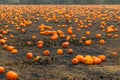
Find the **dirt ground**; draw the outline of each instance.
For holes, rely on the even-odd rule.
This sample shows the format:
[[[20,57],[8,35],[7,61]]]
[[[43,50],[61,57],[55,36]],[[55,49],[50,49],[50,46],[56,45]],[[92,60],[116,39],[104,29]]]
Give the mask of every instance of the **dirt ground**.
[[[117,55],[119,56],[115,56],[115,57],[111,55],[113,51],[120,53],[120,38],[115,39],[107,37],[105,32],[103,32],[99,29],[100,23],[103,20],[95,19],[92,23],[93,25],[88,29],[83,29],[79,32],[74,31],[78,28],[75,22],[73,20],[71,23],[65,22],[65,21],[61,19],[60,22],[56,22],[52,21],[46,22],[43,18],[42,9],[44,14],[50,10],[54,12],[55,11],[51,9],[51,6],[42,6],[42,7],[38,5],[36,6],[32,5],[32,7],[29,5],[23,5],[19,6],[15,5],[1,5],[0,8],[0,12],[2,13],[6,13],[11,12],[11,20],[6,17],[10,22],[16,15],[14,10],[23,11],[23,13],[19,13],[26,19],[32,20],[32,24],[29,26],[23,28],[27,31],[25,33],[17,32],[19,31],[15,30],[16,27],[12,24],[1,18],[0,19],[0,29],[2,29],[4,25],[9,25],[8,30],[9,30],[8,34],[4,35],[5,36],[9,38],[9,34],[12,34],[16,37],[13,39],[8,39],[7,44],[13,46],[19,50],[19,54],[13,54],[4,49],[3,50],[3,45],[0,45],[0,66],[2,66],[6,69],[5,73],[10,70],[12,70],[18,73],[19,75],[19,80],[120,80],[120,54]],[[56,51],[58,48],[62,48],[60,44],[66,40],[62,39],[60,39],[56,41],[50,42],[49,36],[44,35],[40,35],[38,27],[40,24],[44,24],[50,26],[52,26],[54,30],[58,30],[58,29],[62,30],[66,35],[67,33],[67,28],[71,26],[73,26],[74,33],[78,36],[76,40],[71,40],[70,42],[70,46],[67,48],[63,49],[64,51],[63,55],[57,55]],[[65,8],[63,12],[65,11],[65,13],[69,13],[69,10],[73,10],[74,15],[78,17],[78,19],[84,19],[87,17],[82,17],[79,15],[80,9],[89,9],[88,13],[89,12],[99,11],[99,8],[101,8],[100,11],[102,13],[106,13],[112,17],[113,20],[114,18],[114,14],[111,13],[114,12],[120,16],[120,6],[107,6],[109,5],[103,6],[86,6],[88,5],[82,6],[67,6],[63,5],[65,6],[54,6],[53,7],[58,9],[59,10],[63,7]],[[79,54],[82,55],[91,55],[96,56],[102,54],[106,56],[107,60],[98,65],[86,65],[81,63],[77,65],[73,65],[71,62],[72,58]],[[50,51],[51,52],[51,56],[47,57],[48,60],[41,62],[37,62],[33,60],[26,59],[26,54],[27,52],[31,52],[35,55],[33,56],[39,55],[44,57],[45,58],[42,53],[46,49]],[[86,46],[83,44],[78,44],[79,40],[82,35],[84,35],[86,30],[90,30],[92,34],[87,37],[91,39],[95,42],[90,46]],[[98,39],[94,38],[96,33],[101,33],[106,41],[105,45],[101,45],[98,43]],[[111,20],[107,20],[105,21],[108,25],[106,26],[113,25],[120,30],[120,21],[115,22]],[[42,39],[45,43],[44,47],[40,50],[37,46],[37,41]],[[68,48],[72,48],[74,52],[70,55],[67,54],[67,50]],[[5,74],[0,74],[0,80],[5,80],[6,78]],[[38,39],[32,41],[31,36],[36,34],[37,38]],[[60,28],[56,26],[61,25],[64,24],[68,26],[64,28]],[[31,40],[32,44],[27,46],[26,42]],[[120,35],[120,34],[119,30],[118,32],[112,34],[116,34]],[[35,19],[39,17],[39,21]],[[75,11],[79,11],[78,14]],[[36,15],[36,14],[41,14],[37,16]],[[12,10],[9,8],[13,8]],[[88,22],[84,23],[87,24]],[[74,11],[75,8],[76,10]]]

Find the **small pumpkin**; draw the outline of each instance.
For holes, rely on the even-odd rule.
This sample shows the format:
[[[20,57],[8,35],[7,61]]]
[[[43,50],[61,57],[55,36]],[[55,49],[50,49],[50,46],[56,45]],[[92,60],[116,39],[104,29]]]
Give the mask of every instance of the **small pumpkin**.
[[[29,51],[26,55],[26,56],[28,59],[32,59],[33,58],[33,54],[30,52]]]
[[[36,39],[38,38],[34,35],[33,34],[32,39],[36,40],[34,39]]]
[[[120,35],[116,34],[111,37],[115,38],[119,38],[119,36]]]
[[[38,48],[43,48],[43,44],[38,44]]]
[[[114,29],[112,27],[108,27],[107,29],[107,33],[115,32],[114,31]]]
[[[72,37],[68,35],[67,37],[66,35],[66,41],[69,41],[71,38]]]
[[[107,34],[108,37],[112,37],[112,34],[110,33]]]
[[[8,51],[12,51],[14,48],[14,46],[8,46],[7,49]]]
[[[67,50],[68,55],[69,54],[72,54],[73,52],[73,48],[72,50],[71,48]]]
[[[72,34],[72,38],[76,38],[76,34]]]
[[[93,63],[93,59],[91,58],[85,57],[84,59],[84,63],[88,65],[92,65]]]
[[[96,64],[100,64],[101,63],[101,59],[97,57],[93,58],[93,63]]]
[[[100,45],[101,44],[105,44],[105,40],[104,39],[100,39],[102,40],[99,40]]]
[[[112,52],[112,56],[118,56],[118,52]]]
[[[2,39],[0,39],[0,44],[5,44],[6,42],[6,40]]]
[[[50,51],[49,50],[45,50],[43,53],[44,56],[50,56]]]
[[[17,54],[18,52],[18,50],[17,49],[13,49],[12,52],[13,54]]]
[[[73,33],[73,29],[74,28],[70,27],[68,29],[68,34],[72,34]]]
[[[8,71],[6,74],[7,79],[10,80],[18,80],[18,74],[16,72],[12,71]]]
[[[63,54],[63,50],[62,49],[58,49],[57,52],[58,55],[62,55]]]
[[[3,38],[3,34],[0,34],[0,38]]]
[[[4,67],[0,66],[0,74],[5,72],[5,71]]]
[[[40,56],[37,56],[33,58],[35,59],[33,60],[38,61],[41,57]]]
[[[38,40],[38,44],[42,44],[43,46],[44,42],[40,40],[39,42]]]
[[[92,44],[92,40],[87,40],[83,43],[87,46],[90,46]]]
[[[21,32],[24,33],[26,32],[25,29],[21,29]]]
[[[58,39],[58,36],[54,36],[56,35],[49,37],[52,39],[50,40],[54,40],[53,41]]]
[[[82,40],[86,40],[88,38],[86,36],[82,36],[81,38]]]
[[[106,60],[106,56],[104,55],[98,55],[98,58],[102,59],[101,60],[101,61],[105,61]]]
[[[73,58],[72,60],[72,64],[76,65],[79,64],[79,60],[77,58]]]
[[[84,32],[87,34],[85,35],[90,35],[92,33],[89,31]]]
[[[13,39],[14,37],[15,36],[11,34],[10,37],[11,38]]]
[[[80,61],[78,62],[84,62],[84,57],[82,55],[78,55],[74,58],[76,58]]]
[[[8,45],[6,44],[4,44],[3,47],[5,49],[7,49]]]
[[[103,36],[100,34],[96,34],[96,38],[101,38]]]
[[[64,42],[63,44],[62,42],[62,47],[65,48],[67,48],[69,46],[69,42]]]

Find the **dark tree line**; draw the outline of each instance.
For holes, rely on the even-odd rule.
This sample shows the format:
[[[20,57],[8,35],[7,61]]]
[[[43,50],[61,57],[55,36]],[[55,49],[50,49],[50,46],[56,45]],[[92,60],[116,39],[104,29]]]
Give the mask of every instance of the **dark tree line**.
[[[120,0],[0,0],[0,3],[3,4],[120,4]]]

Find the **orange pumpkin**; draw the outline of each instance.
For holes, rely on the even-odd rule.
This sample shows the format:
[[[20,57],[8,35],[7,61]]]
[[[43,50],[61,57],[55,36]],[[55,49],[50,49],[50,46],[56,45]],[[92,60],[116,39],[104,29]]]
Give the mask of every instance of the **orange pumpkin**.
[[[6,40],[2,39],[0,39],[0,44],[5,44],[6,42]]]
[[[72,60],[72,64],[76,65],[79,64],[79,60],[77,58],[73,58]]]
[[[40,56],[37,56],[33,58],[35,59],[33,60],[38,61],[41,57]]]
[[[58,55],[62,55],[63,54],[63,50],[62,49],[58,49],[57,52]]]
[[[84,26],[82,27],[86,29],[89,27],[86,25]]]
[[[4,35],[0,34],[0,38],[3,38],[3,36]]]
[[[92,40],[87,40],[83,43],[87,46],[90,46],[92,44]]]
[[[12,52],[13,54],[17,54],[18,52],[18,50],[17,49],[13,49]]]
[[[38,48],[43,48],[43,44],[38,44]]]
[[[34,39],[36,39],[38,38],[34,35],[33,34],[32,39],[36,40]]]
[[[101,60],[101,61],[105,61],[106,59],[105,55],[98,55],[98,58],[102,59]]]
[[[2,38],[6,41],[9,39],[6,37]]]
[[[3,31],[2,34],[4,34],[4,35],[8,33],[8,31]]]
[[[119,35],[116,34],[111,37],[115,38],[119,38]]]
[[[7,49],[9,51],[11,51],[15,48],[12,46],[8,46]]]
[[[5,71],[4,67],[0,67],[0,73],[4,73]]]
[[[50,51],[49,50],[45,50],[43,53],[44,56],[50,56]]]
[[[72,34],[73,32],[72,28],[73,29],[74,28],[70,27],[68,29],[68,34]]]
[[[7,49],[8,45],[6,43],[5,45],[4,43],[3,48]]]
[[[93,58],[93,63],[96,64],[100,64],[101,63],[101,59],[96,57]]]
[[[90,35],[91,34],[90,31],[86,31],[86,35]]]
[[[40,40],[39,42],[38,40],[38,44],[42,44],[43,46],[44,42]]]
[[[26,32],[25,29],[21,29],[21,32],[24,33]]]
[[[33,54],[30,52],[29,51],[26,55],[26,56],[28,59],[32,59],[33,58]]]
[[[13,36],[11,33],[10,38],[14,38],[14,34]]]
[[[76,58],[80,61],[78,62],[84,62],[84,57],[82,55],[78,55],[74,58]]]
[[[18,80],[18,74],[16,72],[12,71],[8,71],[6,74],[7,80]]]
[[[112,34],[108,33],[110,34],[107,34],[108,37],[112,37]]]
[[[92,65],[93,63],[93,59],[90,57],[91,58],[85,57],[84,59],[84,63],[88,65]]]
[[[52,41],[53,40],[57,40],[58,38],[58,36],[54,36],[56,35],[50,37]]]
[[[117,32],[120,31],[116,28],[115,27],[114,32]]]
[[[66,35],[66,41],[69,41],[71,38],[72,37],[68,35],[67,37]]]
[[[73,48],[72,50],[71,48],[67,50],[68,55],[69,54],[72,54],[73,52]]]
[[[16,30],[20,31],[22,29],[20,27],[16,27]]]
[[[103,29],[106,27],[102,25],[98,28]]]
[[[108,33],[114,32],[114,29],[112,27],[108,27],[107,30]]]
[[[86,36],[82,36],[81,38],[82,40],[86,40],[88,38]]]
[[[59,38],[65,38],[65,35],[63,34],[59,36],[61,37]]]
[[[69,46],[69,42],[64,42],[63,44],[62,42],[62,47],[65,48],[67,48]]]
[[[6,25],[5,24],[4,29],[8,28],[8,25]]]
[[[103,36],[100,34],[96,34],[96,38],[101,38]]]
[[[76,38],[76,34],[72,34],[72,38]]]
[[[100,39],[102,40],[99,40],[100,45],[101,44],[105,44],[105,40],[104,39]]]
[[[92,23],[89,23],[88,26],[92,26]]]

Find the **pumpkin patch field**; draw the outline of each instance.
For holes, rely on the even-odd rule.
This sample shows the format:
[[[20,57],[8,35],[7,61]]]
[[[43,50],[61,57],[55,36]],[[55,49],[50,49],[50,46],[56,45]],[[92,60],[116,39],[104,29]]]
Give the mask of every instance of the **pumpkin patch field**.
[[[0,5],[0,80],[120,80],[120,5]]]

